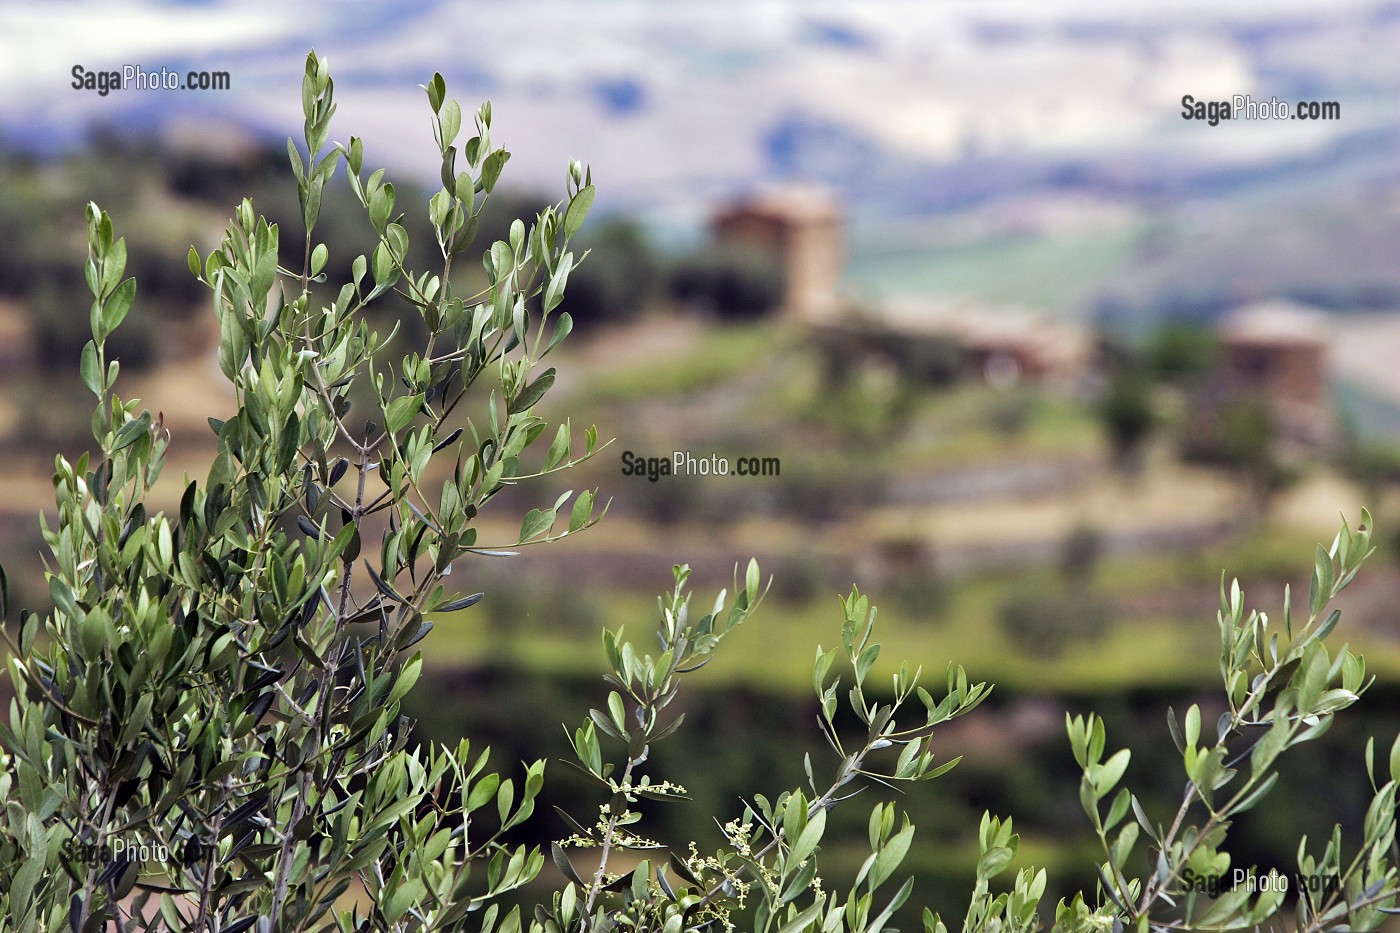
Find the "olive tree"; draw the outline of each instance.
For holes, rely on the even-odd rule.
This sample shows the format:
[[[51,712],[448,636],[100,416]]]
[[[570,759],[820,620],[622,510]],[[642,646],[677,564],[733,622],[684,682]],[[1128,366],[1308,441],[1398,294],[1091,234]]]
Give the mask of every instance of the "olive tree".
[[[420,676],[429,616],[465,609],[481,596],[449,594],[454,566],[494,548],[478,539],[474,519],[501,490],[528,477],[562,470],[597,450],[596,431],[548,424],[534,412],[555,379],[540,363],[571,331],[568,315],[554,315],[575,258],[568,245],[589,210],[594,190],[581,165],[569,166],[567,197],[485,250],[486,289],[473,295],[455,291],[451,266],[471,247],[478,214],[510,155],[491,140],[489,104],[476,112],[474,133],[459,146],[462,112],[437,75],[428,86],[443,182],[428,207],[442,268],[429,274],[403,267],[409,240],[382,170],[363,176],[363,143],[327,145],[334,89],[324,60],[310,56],[303,76],[304,149],[288,142],[305,228],[299,268],[279,265],[280,230],[240,204],[219,247],[204,258],[191,248],[189,270],[211,290],[220,330],[217,361],[236,392],[236,412],[211,424],[219,447],[205,480],[186,481],[177,513],[152,512],[147,504],[168,444],[160,419],[114,393],[120,362],[108,356],[108,340],[133,305],[137,283],[124,275],[128,250],[96,204],[87,217],[92,338],[82,350],[81,380],[96,397],[93,454],[56,462],[57,523],[45,528],[51,613],[19,615],[8,669],[19,695],[0,734],[7,755],[0,851],[0,924],[11,930],[107,929],[248,930],[451,928],[472,910],[535,877],[540,853],[502,845],[500,835],[529,817],[544,774],[541,760],[513,778],[488,773],[484,749],[412,747],[399,703]],[[331,248],[314,237],[321,194],[341,162],[379,240],[371,255],[354,258],[352,280],[328,291],[322,275]],[[584,491],[530,509],[513,544],[538,544],[578,532],[595,521],[593,493]],[[385,359],[386,339],[366,321],[366,308],[388,300],[422,317],[427,341],[394,364]],[[356,390],[370,410],[351,412]]]
[[[218,449],[204,481],[185,479],[177,513],[148,507],[169,441],[158,417],[119,397],[108,340],[135,302],[124,242],[96,204],[87,213],[92,338],[81,352],[80,377],[95,397],[93,454],[55,461],[56,523],[44,526],[51,610],[21,613],[6,634],[16,697],[0,730],[0,930],[384,931],[772,931],[881,932],[917,893],[900,871],[916,829],[884,796],[869,809],[867,857],[851,879],[822,876],[829,812],[863,791],[934,778],[958,763],[934,755],[939,727],[975,709],[991,690],[951,664],[932,692],[906,664],[880,675],[875,606],[857,590],[843,599],[836,647],[815,650],[811,688],[830,757],[805,758],[806,784],[716,815],[725,839],[717,849],[649,836],[641,801],[683,801],[682,777],[655,773],[651,749],[683,726],[673,706],[683,683],[758,606],[766,588],[754,563],[703,613],[691,610],[687,568],[678,565],[646,646],[616,629],[602,633],[610,692],[571,734],[577,765],[597,789],[596,811],[572,813],[549,853],[512,842],[509,833],[534,818],[545,762],[506,775],[489,769],[487,749],[414,745],[399,704],[419,679],[432,616],[467,609],[481,597],[453,589],[453,568],[501,550],[476,538],[478,514],[506,486],[567,468],[599,451],[596,431],[549,424],[536,413],[555,376],[538,366],[572,328],[559,306],[575,257],[569,248],[594,198],[589,173],[572,163],[564,197],[483,250],[486,288],[460,294],[451,276],[508,156],[491,142],[489,104],[476,112],[473,135],[458,149],[463,114],[436,74],[426,88],[443,176],[427,207],[442,266],[435,273],[407,269],[408,237],[382,170],[364,177],[362,142],[328,145],[334,89],[324,61],[312,53],[303,78],[304,148],[288,144],[305,226],[300,269],[279,263],[280,231],[242,202],[217,250],[189,255],[191,273],[210,290],[220,326],[219,366],[236,391],[236,411],[211,423]],[[1282,753],[1317,736],[1370,685],[1360,657],[1325,645],[1340,619],[1328,603],[1351,582],[1370,549],[1370,516],[1317,552],[1308,609],[1296,618],[1287,594],[1279,620],[1246,608],[1238,583],[1222,590],[1219,657],[1227,710],[1212,726],[1196,706],[1169,720],[1186,778],[1178,810],[1154,815],[1122,783],[1131,752],[1109,751],[1102,719],[1068,718],[1069,748],[1083,772],[1079,799],[1103,849],[1096,889],[1044,908],[1045,871],[1011,867],[1018,843],[1011,819],[984,815],[965,930],[1186,930],[1255,928],[1275,920],[1284,900],[1277,886],[1211,887],[1232,864],[1225,844],[1232,821],[1267,797]],[[1290,925],[1300,930],[1373,929],[1396,907],[1395,805],[1400,742],[1383,769],[1371,768],[1374,796],[1359,845],[1347,850],[1338,831],[1319,851],[1300,843],[1298,872],[1335,883],[1299,897]],[[344,284],[323,281],[331,247],[313,236],[322,192],[341,163],[378,239]],[[587,490],[529,509],[511,546],[549,542],[584,530],[598,518]],[[424,341],[394,362],[365,312],[383,301],[422,317]],[[946,930],[939,913],[923,909],[925,933]]]

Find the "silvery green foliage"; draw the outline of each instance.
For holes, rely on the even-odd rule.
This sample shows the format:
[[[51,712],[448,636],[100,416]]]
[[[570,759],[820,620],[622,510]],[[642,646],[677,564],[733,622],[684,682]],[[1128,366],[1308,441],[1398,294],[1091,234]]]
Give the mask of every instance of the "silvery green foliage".
[[[877,612],[858,591],[843,600],[845,615],[839,648],[817,651],[813,679],[824,734],[837,759],[833,773],[820,777],[809,755],[805,761],[807,784],[770,800],[760,794],[722,827],[728,844],[714,853],[671,845],[669,859],[662,843],[645,837],[634,805],[641,799],[665,801],[683,798],[684,788],[646,772],[652,746],[675,731],[684,717],[667,713],[685,674],[707,663],[721,640],[752,613],[761,598],[759,567],[751,562],[728,610],[722,592],[710,612],[696,620],[690,611],[686,567],[675,568],[675,589],[659,602],[658,655],[644,653],[616,631],[603,633],[612,687],[605,710],[591,710],[589,720],[572,735],[580,767],[599,785],[606,798],[593,825],[571,819],[576,834],[553,848],[553,856],[567,883],[549,906],[538,908],[531,933],[629,929],[671,932],[743,928],[765,933],[807,930],[881,931],[913,892],[912,878],[887,891],[913,840],[914,826],[888,803],[876,803],[869,817],[870,854],[847,892],[826,891],[818,865],[829,809],[857,794],[866,783],[916,782],[936,777],[957,765],[957,759],[935,764],[932,737],[938,726],[975,708],[990,691],[986,684],[970,684],[962,668],[949,665],[943,697],[937,699],[919,684],[920,672],[902,666],[892,679],[893,699],[884,703],[867,695],[870,674],[881,649],[872,639]],[[866,730],[857,744],[845,743],[835,724],[843,686],[849,709]],[[614,873],[614,858],[627,849],[649,854],[629,873]],[[575,848],[596,852],[596,869],[581,873],[569,851]],[[908,706],[917,709],[912,722],[902,714]]]
[[[81,355],[81,379],[96,398],[93,454],[55,464],[57,520],[45,528],[52,613],[22,615],[11,631],[10,674],[19,695],[0,731],[6,759],[0,827],[0,930],[453,930],[468,913],[535,878],[545,860],[539,851],[504,846],[500,835],[530,817],[544,776],[542,760],[512,778],[487,771],[487,752],[469,747],[412,749],[399,703],[420,676],[428,616],[466,608],[478,599],[448,591],[490,547],[553,541],[595,522],[592,492],[563,496],[525,515],[517,541],[479,542],[473,519],[501,489],[525,478],[564,469],[596,451],[596,431],[586,431],[581,450],[568,423],[550,426],[534,412],[555,378],[538,364],[571,330],[568,315],[553,316],[575,258],[568,247],[594,196],[585,171],[570,166],[567,198],[485,250],[486,289],[460,295],[449,276],[509,155],[491,142],[489,104],[476,113],[474,134],[458,147],[462,113],[436,75],[427,89],[444,172],[429,209],[443,263],[436,275],[404,269],[408,241],[382,170],[363,177],[361,140],[327,146],[333,87],[325,62],[312,53],[303,82],[305,150],[288,141],[306,228],[302,267],[278,266],[279,232],[243,201],[214,253],[189,256],[190,271],[210,288],[220,327],[218,363],[236,391],[237,410],[213,426],[219,449],[206,479],[186,482],[177,514],[151,512],[146,504],[168,444],[159,418],[114,394],[119,363],[107,357],[106,340],[134,303],[136,282],[123,276],[127,250],[107,215],[92,204],[87,217],[93,336]],[[354,280],[324,293],[328,247],[313,238],[322,192],[342,160],[379,240],[371,256],[354,259]],[[428,336],[418,351],[392,363],[363,312],[393,294],[422,318]],[[351,390],[370,410],[350,414]]]
[[[1292,918],[1279,918],[1289,883],[1270,873],[1255,877],[1252,866],[1234,866],[1225,845],[1233,820],[1262,802],[1277,779],[1276,762],[1285,751],[1326,733],[1337,713],[1354,704],[1370,684],[1363,660],[1343,646],[1333,657],[1324,642],[1337,626],[1342,613],[1328,605],[1352,580],[1371,549],[1372,519],[1365,511],[1355,532],[1345,522],[1329,548],[1317,548],[1305,621],[1295,619],[1290,593],[1286,590],[1280,620],[1258,611],[1246,612],[1238,580],[1220,591],[1220,665],[1227,708],[1213,725],[1203,723],[1201,709],[1194,704],[1180,720],[1169,710],[1170,733],[1183,759],[1186,781],[1178,809],[1166,821],[1150,816],[1129,789],[1118,787],[1131,757],[1126,748],[1106,757],[1104,723],[1094,715],[1067,719],[1071,747],[1083,773],[1079,796],[1105,853],[1098,890],[1091,900],[1081,896],[1056,908],[1056,926],[1066,930],[1117,928],[1152,930],[1287,928],[1302,931],[1375,929],[1396,908],[1400,893],[1394,825],[1397,782],[1400,778],[1400,738],[1391,749],[1387,781],[1377,786],[1372,746],[1365,754],[1375,796],[1363,824],[1362,837],[1351,858],[1344,856],[1339,826],[1319,856],[1310,853],[1307,838],[1300,841],[1292,893],[1298,896]],[[1243,869],[1250,883],[1224,883],[1214,893],[1199,881],[1230,877],[1231,869]]]
[[[94,454],[55,462],[56,522],[45,527],[52,612],[21,615],[7,635],[16,698],[0,728],[0,931],[466,931],[552,933],[624,930],[879,933],[915,891],[897,876],[916,832],[888,801],[876,800],[868,818],[869,856],[843,891],[821,876],[828,812],[868,787],[932,779],[957,763],[934,761],[933,736],[940,725],[975,708],[990,690],[951,664],[936,698],[906,665],[873,690],[875,608],[857,591],[845,599],[839,648],[817,651],[812,682],[831,764],[805,759],[807,783],[770,799],[757,795],[722,824],[726,843],[716,851],[648,838],[637,802],[683,800],[684,788],[649,768],[652,747],[683,725],[671,706],[683,681],[762,600],[756,564],[702,616],[691,613],[686,567],[660,602],[654,655],[614,631],[604,632],[611,694],[571,736],[579,766],[599,788],[598,813],[571,817],[574,834],[551,847],[559,888],[529,916],[505,907],[503,897],[540,877],[546,854],[503,842],[503,834],[532,817],[545,763],[510,778],[488,770],[488,752],[469,747],[411,749],[398,704],[419,678],[429,615],[465,609],[479,598],[448,593],[450,570],[496,549],[476,539],[476,515],[506,485],[568,467],[598,450],[591,427],[577,453],[567,421],[539,453],[548,425],[533,412],[555,378],[536,366],[571,330],[566,313],[552,319],[575,260],[568,247],[594,199],[587,172],[571,164],[566,198],[484,251],[485,290],[459,296],[449,277],[509,156],[491,145],[489,104],[459,150],[462,113],[437,75],[427,87],[443,175],[428,208],[443,267],[435,274],[404,269],[408,241],[382,170],[362,178],[362,142],[327,147],[333,87],[324,61],[311,54],[304,77],[305,151],[288,142],[306,229],[300,270],[278,266],[279,231],[242,203],[216,252],[189,255],[190,271],[210,288],[220,324],[219,365],[236,390],[237,411],[212,426],[219,449],[205,482],[187,481],[177,515],[146,510],[168,444],[159,418],[114,394],[119,368],[105,344],[136,298],[123,242],[95,204],[87,214],[92,338],[81,355],[81,379],[95,397]],[[1398,741],[1350,858],[1336,831],[1320,853],[1300,842],[1299,875],[1337,879],[1334,887],[1304,894],[1285,922],[1278,890],[1199,892],[1191,879],[1219,877],[1232,863],[1224,846],[1231,821],[1267,797],[1281,753],[1318,735],[1369,686],[1360,657],[1324,647],[1340,616],[1327,605],[1353,578],[1370,548],[1370,515],[1317,553],[1307,621],[1296,628],[1287,596],[1280,623],[1245,609],[1238,584],[1221,593],[1221,667],[1228,707],[1210,732],[1198,707],[1168,719],[1187,773],[1180,808],[1165,822],[1120,785],[1131,757],[1126,749],[1106,756],[1106,731],[1097,716],[1069,718],[1070,747],[1083,772],[1080,800],[1104,848],[1098,888],[1056,906],[1052,923],[1062,930],[1374,929],[1396,905],[1395,801],[1400,762]],[[1010,821],[984,816],[966,932],[1038,930],[1046,873],[1025,867],[1005,881],[1019,842]],[[331,248],[313,239],[322,192],[342,160],[379,240],[328,304],[317,299]],[[393,366],[363,310],[392,293],[422,316],[427,340]],[[592,525],[595,497],[587,491],[527,512],[514,545],[551,541]],[[359,388],[372,410],[351,420],[351,393]],[[924,910],[925,933],[946,933],[939,915]],[[862,725],[855,740],[837,726],[838,715]]]
[[[828,812],[866,786],[934,778],[958,762],[934,763],[932,737],[939,725],[974,708],[990,690],[950,664],[943,698],[934,698],[905,666],[893,675],[891,702],[871,702],[866,683],[880,650],[873,637],[875,610],[858,591],[846,599],[840,649],[817,652],[813,678],[823,732],[836,755],[835,774],[820,782],[810,756],[804,761],[809,784],[769,800],[759,795],[722,827],[728,844],[714,853],[648,838],[635,805],[641,799],[672,801],[684,797],[684,788],[646,769],[652,745],[676,731],[683,717],[666,715],[684,674],[707,662],[720,640],[748,617],[760,599],[758,570],[752,563],[727,612],[722,593],[709,614],[693,621],[685,588],[689,570],[677,567],[675,590],[660,603],[659,655],[644,654],[618,632],[604,632],[612,688],[605,710],[594,710],[572,737],[578,762],[605,793],[596,821],[572,820],[575,833],[551,852],[567,883],[536,915],[531,933],[596,930],[747,930],[791,933],[879,933],[912,892],[912,879],[886,892],[913,840],[914,827],[887,802],[876,802],[869,817],[870,854],[846,892],[829,891],[818,867]],[[1296,626],[1287,590],[1280,625],[1261,612],[1246,613],[1238,582],[1222,590],[1220,666],[1229,707],[1203,742],[1200,708],[1168,719],[1187,774],[1181,804],[1169,823],[1155,822],[1122,782],[1131,757],[1126,748],[1106,757],[1104,721],[1093,715],[1067,719],[1071,750],[1083,771],[1079,799],[1104,849],[1097,890],[1057,904],[1053,928],[1066,931],[1369,930],[1400,909],[1395,832],[1396,791],[1400,781],[1400,740],[1390,749],[1389,780],[1377,787],[1370,746],[1366,756],[1375,794],[1355,853],[1345,857],[1339,827],[1318,856],[1303,839],[1297,853],[1296,905],[1290,917],[1280,916],[1286,893],[1276,874],[1235,886],[1227,880],[1232,864],[1224,845],[1232,820],[1261,802],[1277,779],[1276,760],[1288,749],[1320,736],[1369,687],[1363,661],[1344,647],[1333,658],[1324,643],[1341,618],[1329,603],[1352,581],[1370,550],[1371,518],[1366,512],[1355,532],[1345,523],[1329,548],[1317,551],[1306,623]],[[975,884],[962,927],[965,932],[1040,930],[1046,872],[1024,867],[993,891],[994,880],[1008,871],[1019,844],[1011,822],[983,815]],[[847,704],[866,732],[854,747],[835,728],[843,676],[832,676],[838,661],[848,677]],[[629,873],[609,870],[623,849],[646,855]],[[925,908],[924,933],[947,933],[940,916]],[[575,849],[592,850],[593,871],[579,871]],[[922,718],[908,724],[899,717],[904,706],[922,707]],[[883,768],[874,763],[880,753],[895,759]]]

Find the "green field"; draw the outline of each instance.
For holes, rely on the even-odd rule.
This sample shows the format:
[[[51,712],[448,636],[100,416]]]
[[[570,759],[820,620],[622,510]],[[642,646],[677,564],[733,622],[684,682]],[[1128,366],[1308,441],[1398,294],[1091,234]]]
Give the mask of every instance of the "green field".
[[[877,298],[929,295],[957,295],[1001,303],[1020,304],[1061,311],[1073,306],[1132,259],[1136,251],[1138,231],[1131,229],[1072,236],[1000,236],[965,244],[933,246],[916,242],[888,242],[857,245],[845,279],[855,292]]]
[[[1011,594],[1040,591],[1049,597],[1066,592],[1066,584],[1050,570],[1028,574],[982,576],[948,584],[936,607],[922,608],[906,599],[870,594],[880,608],[876,640],[884,646],[877,672],[893,673],[904,660],[938,680],[949,663],[964,665],[970,677],[1021,692],[1093,692],[1141,687],[1182,688],[1213,687],[1218,676],[1218,630],[1213,611],[1187,617],[1156,616],[1117,619],[1103,636],[1068,643],[1062,651],[1046,654],[1007,635],[1000,621],[1001,608]],[[837,646],[843,616],[835,594],[795,602],[769,597],[750,621],[729,636],[710,665],[695,676],[698,686],[745,685],[778,692],[797,693],[808,691],[815,648]],[[489,596],[476,608],[439,620],[429,643],[429,661],[440,669],[486,662],[510,664],[544,672],[579,674],[604,671],[604,656],[597,632],[542,621],[520,624],[518,602],[510,601],[502,617]],[[1276,530],[1232,548],[1186,557],[1170,555],[1110,562],[1099,569],[1092,594],[1107,600],[1188,585],[1208,596],[1222,569],[1241,580],[1249,605],[1277,615],[1283,599],[1279,571],[1305,568],[1311,544],[1300,533]],[[621,626],[643,652],[651,645],[656,606],[654,594],[598,591],[586,597],[567,593],[559,599],[586,598],[610,628]],[[1400,681],[1400,645],[1383,633],[1359,631],[1344,619],[1332,645],[1347,643],[1366,658],[1369,670],[1385,681]],[[708,610],[716,594],[704,590],[693,593],[692,611]],[[549,610],[528,613],[541,621]]]

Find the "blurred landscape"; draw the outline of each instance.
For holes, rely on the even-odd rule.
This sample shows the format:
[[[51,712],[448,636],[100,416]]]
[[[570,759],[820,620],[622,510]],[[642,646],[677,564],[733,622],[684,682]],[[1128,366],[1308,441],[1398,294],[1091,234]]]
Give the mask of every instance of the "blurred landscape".
[[[962,910],[982,809],[1015,816],[1023,841],[1019,863],[1044,865],[1062,886],[1092,886],[1093,840],[1076,804],[1077,771],[1063,736],[1064,711],[1100,710],[1115,740],[1135,747],[1128,779],[1160,810],[1180,785],[1163,719],[1167,706],[1219,705],[1216,611],[1222,568],[1260,608],[1280,609],[1285,583],[1303,593],[1314,547],[1369,506],[1382,548],[1346,596],[1341,634],[1380,679],[1360,711],[1288,766],[1267,810],[1239,829],[1238,861],[1289,867],[1299,833],[1325,837],[1337,819],[1356,826],[1365,805],[1364,736],[1388,743],[1400,721],[1400,262],[1400,3],[1144,5],[1107,14],[1080,3],[677,4],[524,2],[505,7],[420,1],[393,12],[350,1],[296,24],[275,4],[12,5],[0,12],[0,88],[0,536],[18,605],[45,606],[37,515],[52,504],[52,455],[86,450],[89,412],[76,368],[88,326],[81,208],[92,199],[111,212],[140,286],[137,308],[114,338],[125,394],[162,413],[173,438],[159,507],[174,506],[182,473],[204,477],[215,439],[206,422],[232,404],[213,356],[218,332],[207,294],[184,266],[190,244],[207,253],[242,196],[287,232],[301,229],[284,139],[299,132],[299,72],[308,46],[330,54],[341,103],[331,135],[364,137],[368,162],[395,179],[420,270],[432,267],[424,204],[435,183],[421,83],[437,68],[466,109],[489,97],[512,158],[476,241],[483,248],[560,195],[567,158],[589,161],[601,192],[563,308],[577,320],[543,414],[597,427],[613,444],[575,472],[503,494],[479,520],[482,542],[513,541],[520,514],[567,489],[596,488],[611,510],[587,535],[460,569],[460,586],[487,598],[438,627],[424,646],[430,672],[411,700],[425,739],[466,734],[494,745],[498,762],[569,750],[562,730],[602,700],[600,627],[647,627],[674,563],[692,564],[701,604],[752,554],[774,578],[768,602],[703,673],[685,704],[693,741],[658,750],[658,760],[698,802],[661,813],[672,833],[712,837],[716,829],[686,821],[800,781],[802,752],[820,748],[809,688],[812,652],[839,636],[838,596],[856,584],[879,604],[885,661],[921,664],[937,678],[950,660],[998,686],[992,703],[949,730],[941,756],[966,755],[959,769],[902,799],[920,828],[911,865],[946,917]],[[72,64],[109,70],[126,61],[231,72],[230,92],[94,94],[69,87]],[[1341,102],[1340,121],[1206,124],[1181,119],[1181,96],[1226,100],[1234,94]],[[321,211],[332,283],[375,241],[341,184]],[[676,453],[763,465],[768,476],[677,475]],[[665,459],[673,475],[632,474],[634,459]],[[553,801],[579,790],[557,767]]]

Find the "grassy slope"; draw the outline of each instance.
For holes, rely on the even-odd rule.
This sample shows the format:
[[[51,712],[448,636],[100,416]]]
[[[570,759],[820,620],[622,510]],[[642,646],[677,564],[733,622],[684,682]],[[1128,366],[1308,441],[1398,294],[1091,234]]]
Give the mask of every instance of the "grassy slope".
[[[1063,308],[1076,302],[1099,283],[1104,281],[1133,257],[1138,231],[1127,229],[1068,236],[999,236],[967,244],[932,248],[915,243],[867,249],[856,254],[846,277],[855,289],[883,296],[949,294],[1049,308]]]

